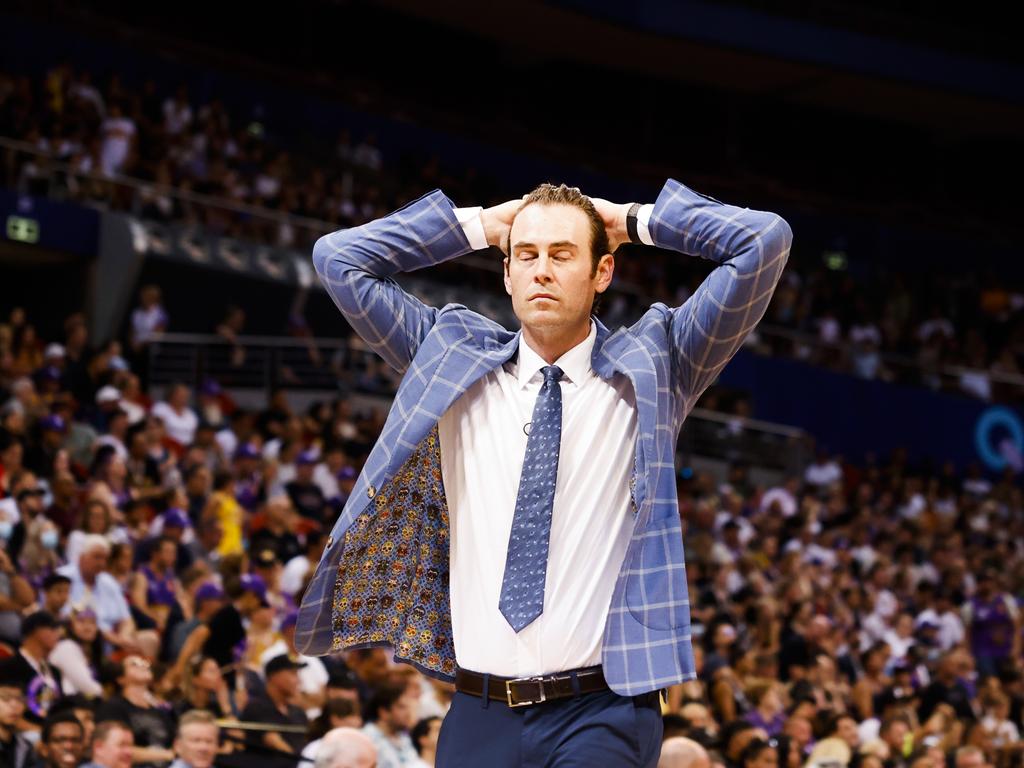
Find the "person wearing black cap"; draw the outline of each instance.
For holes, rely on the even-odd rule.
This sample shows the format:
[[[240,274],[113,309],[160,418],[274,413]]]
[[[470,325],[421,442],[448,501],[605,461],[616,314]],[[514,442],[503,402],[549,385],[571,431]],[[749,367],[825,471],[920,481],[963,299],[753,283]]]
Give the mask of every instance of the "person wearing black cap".
[[[258,572],[261,577],[267,583],[268,589],[272,588],[272,579],[276,574],[277,568],[281,565],[281,561],[275,549],[267,547],[256,549],[253,552],[251,564],[254,571]]]
[[[283,495],[277,495],[268,500],[265,506],[265,521],[263,527],[253,533],[250,542],[250,551],[259,552],[264,549],[273,549],[281,561],[286,562],[303,551],[296,533],[298,518],[288,497]]]
[[[338,662],[331,671],[326,686],[326,696],[328,700],[335,699],[346,699],[358,707],[362,700],[369,699],[369,689],[363,681],[342,662]]]
[[[14,683],[25,693],[25,711],[21,728],[38,731],[53,702],[62,695],[60,672],[48,662],[48,657],[60,639],[60,625],[53,615],[44,611],[37,611],[24,619],[22,627],[22,642],[17,654],[0,662],[0,678]]]
[[[265,694],[253,698],[242,711],[241,720],[262,723],[307,727],[308,720],[302,708],[294,704],[299,694],[299,681],[298,670],[306,665],[295,661],[284,653],[269,660],[264,666]],[[297,756],[306,744],[305,730],[301,732],[250,731],[247,740],[249,745],[257,750],[261,747]],[[296,761],[283,756],[273,761],[274,765],[293,766]],[[268,757],[265,762],[269,766],[272,760]]]
[[[260,662],[265,664],[270,660],[282,654],[286,654],[292,659],[303,664],[303,668],[299,673],[299,697],[295,702],[305,709],[309,717],[317,717],[326,699],[326,687],[329,680],[329,672],[320,657],[307,657],[299,654],[294,645],[295,626],[297,619],[297,611],[292,610],[281,621],[279,629],[281,639],[270,645],[260,656]]]

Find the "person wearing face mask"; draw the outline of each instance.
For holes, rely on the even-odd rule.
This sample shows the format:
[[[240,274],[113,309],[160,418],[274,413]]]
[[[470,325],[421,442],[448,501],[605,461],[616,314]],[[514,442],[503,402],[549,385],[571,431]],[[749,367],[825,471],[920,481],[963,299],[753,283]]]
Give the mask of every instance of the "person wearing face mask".
[[[59,533],[55,525],[41,531],[40,536],[40,542],[45,549],[50,550],[57,550],[59,543]]]
[[[41,515],[45,507],[44,503],[45,491],[39,484],[35,475],[27,471],[20,478],[17,490],[13,495],[17,509],[17,517],[7,541],[6,550],[9,556],[16,562],[20,559],[30,524]]]
[[[58,551],[59,543],[59,531],[56,525],[41,514],[28,523],[26,541],[20,557],[21,573],[34,585],[40,585],[46,577],[55,572],[63,563]]]

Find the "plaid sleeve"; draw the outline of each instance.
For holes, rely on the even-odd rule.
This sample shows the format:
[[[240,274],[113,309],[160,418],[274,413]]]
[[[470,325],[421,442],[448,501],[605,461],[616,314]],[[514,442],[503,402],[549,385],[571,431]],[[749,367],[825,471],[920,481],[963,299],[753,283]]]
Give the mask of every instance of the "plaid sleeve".
[[[792,232],[787,222],[776,214],[732,206],[699,194],[670,178],[659,196],[649,224],[652,238],[657,246],[711,260],[718,265],[689,299],[680,307],[668,310],[672,349],[673,378],[687,414],[700,395],[715,379],[763,316],[786,263],[791,248]]]
[[[437,312],[403,290],[392,278],[395,274],[431,266],[472,251],[450,201],[440,190],[435,190],[392,214],[360,226],[337,231],[319,238],[313,249],[314,266],[326,290],[352,327],[371,348],[401,374],[407,369],[420,343],[434,324]]]

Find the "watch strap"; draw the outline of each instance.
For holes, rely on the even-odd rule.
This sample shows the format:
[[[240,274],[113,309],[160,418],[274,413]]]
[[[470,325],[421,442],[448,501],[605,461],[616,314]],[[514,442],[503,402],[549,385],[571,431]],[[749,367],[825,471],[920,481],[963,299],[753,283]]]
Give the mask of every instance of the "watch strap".
[[[638,232],[638,213],[641,207],[641,203],[633,203],[627,212],[626,219],[627,234],[630,242],[637,244],[641,243]]]

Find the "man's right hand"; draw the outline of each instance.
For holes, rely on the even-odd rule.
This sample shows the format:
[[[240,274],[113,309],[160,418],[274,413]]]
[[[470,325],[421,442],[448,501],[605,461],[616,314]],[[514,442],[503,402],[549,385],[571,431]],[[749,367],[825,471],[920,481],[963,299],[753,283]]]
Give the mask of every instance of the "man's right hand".
[[[488,245],[497,247],[508,255],[506,251],[511,226],[515,217],[523,203],[523,199],[516,199],[488,208],[483,209],[480,214]]]

